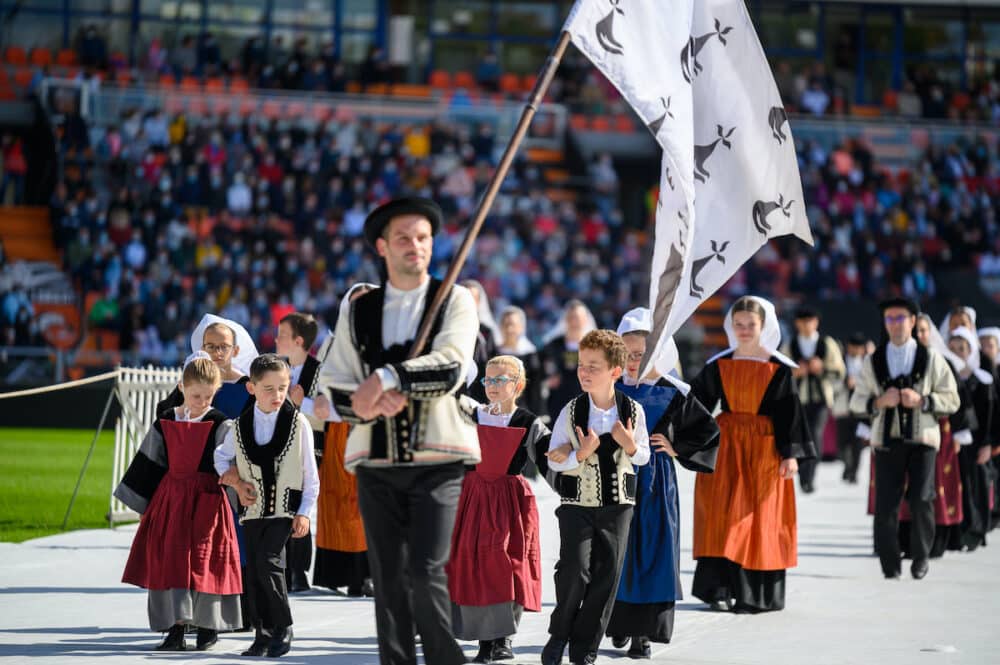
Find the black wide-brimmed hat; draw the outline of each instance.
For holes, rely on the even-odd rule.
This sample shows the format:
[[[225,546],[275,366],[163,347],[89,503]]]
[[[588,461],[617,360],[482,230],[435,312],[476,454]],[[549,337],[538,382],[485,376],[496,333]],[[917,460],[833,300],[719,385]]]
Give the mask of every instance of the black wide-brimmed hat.
[[[393,200],[377,208],[369,214],[364,225],[364,235],[369,244],[374,247],[377,239],[381,236],[385,228],[393,218],[404,215],[419,215],[425,217],[430,223],[432,227],[432,233],[436,234],[442,224],[443,213],[438,204],[429,199],[418,197],[401,197]]]
[[[802,305],[797,308],[794,313],[794,319],[797,320],[819,318],[818,310],[808,305]]]
[[[909,298],[897,296],[886,299],[879,303],[879,309],[882,314],[889,308],[903,308],[907,310],[914,316],[919,315],[921,311],[919,306],[916,302]]]

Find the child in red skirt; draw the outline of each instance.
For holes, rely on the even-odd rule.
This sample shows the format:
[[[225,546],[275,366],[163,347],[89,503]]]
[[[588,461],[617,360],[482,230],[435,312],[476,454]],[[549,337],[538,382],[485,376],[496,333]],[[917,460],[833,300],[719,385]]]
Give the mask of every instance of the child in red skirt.
[[[452,630],[457,639],[480,641],[480,650],[473,662],[486,663],[513,658],[512,639],[524,610],[538,612],[541,608],[541,578],[538,512],[533,492],[522,474],[530,460],[545,476],[550,432],[535,414],[516,406],[516,401],[525,388],[525,371],[522,362],[514,356],[498,356],[488,361],[483,382],[489,403],[476,410],[482,460],[465,478],[457,512],[452,539],[450,560],[446,567],[453,608]]]
[[[186,364],[182,376],[183,405],[163,411],[149,432],[113,495],[142,516],[123,575],[123,582],[148,589],[148,610],[151,629],[168,633],[156,650],[185,651],[185,631],[187,624],[198,627],[196,649],[205,651],[217,642],[217,632],[240,629],[242,623],[240,597],[242,590],[239,555],[232,512],[213,465],[213,451],[224,439],[231,425],[223,414],[210,406],[221,384],[221,373],[207,354],[198,351]]]

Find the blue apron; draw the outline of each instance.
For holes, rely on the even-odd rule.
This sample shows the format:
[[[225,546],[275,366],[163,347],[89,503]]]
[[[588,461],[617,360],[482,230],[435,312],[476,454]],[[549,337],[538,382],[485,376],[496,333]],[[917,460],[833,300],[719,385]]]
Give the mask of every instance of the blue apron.
[[[616,600],[636,604],[669,602],[682,599],[679,565],[680,553],[679,502],[674,463],[670,456],[652,449],[649,463],[639,467],[636,504],[629,534],[627,551]],[[639,403],[644,409],[647,427],[651,431],[663,415],[674,398],[684,399],[674,387],[643,384],[632,387],[619,382],[616,388]]]

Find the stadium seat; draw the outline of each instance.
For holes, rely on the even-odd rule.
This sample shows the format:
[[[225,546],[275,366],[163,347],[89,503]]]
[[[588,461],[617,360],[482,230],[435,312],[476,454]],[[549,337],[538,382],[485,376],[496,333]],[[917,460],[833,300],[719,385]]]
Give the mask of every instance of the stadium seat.
[[[602,115],[599,115],[592,118],[591,123],[591,130],[598,132],[607,132],[611,130],[611,123],[607,117]]]
[[[17,46],[10,46],[5,50],[5,54],[4,58],[7,63],[15,65],[24,65],[28,64],[26,51],[23,47]]]
[[[29,87],[34,76],[33,70],[27,67],[22,67],[15,70],[14,81],[17,86],[23,88],[27,88]]]
[[[267,118],[272,120],[280,118],[282,115],[282,108],[279,102],[273,100],[269,100],[264,102],[259,112]]]
[[[10,77],[6,67],[0,66],[0,85],[8,85],[10,81]]]
[[[502,93],[513,94],[520,92],[521,88],[520,78],[516,74],[510,73],[505,73],[500,77],[499,84],[499,88]]]
[[[166,88],[172,88],[176,85],[176,81],[175,77],[171,74],[160,74],[158,81],[158,86]]]
[[[249,92],[249,83],[244,77],[234,77],[229,84],[229,89],[231,93],[238,94],[244,94]]]
[[[362,92],[361,84],[356,81],[349,81],[346,86],[346,92],[353,94],[358,94]]]
[[[570,125],[573,130],[580,131],[588,131],[589,127],[589,119],[584,114],[573,114],[570,118]]]
[[[379,95],[384,95],[388,94],[389,87],[388,84],[382,83],[374,83],[367,86],[365,90],[366,94]]]
[[[77,54],[71,49],[60,49],[57,54],[56,59],[56,64],[63,66],[73,66],[77,65]]]
[[[30,64],[41,67],[51,65],[53,61],[53,57],[51,51],[47,48],[36,47],[31,50],[30,57]]]
[[[476,81],[470,72],[466,71],[459,71],[454,74],[453,81],[453,87],[460,88],[472,89],[476,88]]]
[[[449,72],[442,70],[434,70],[430,75],[428,83],[433,88],[442,89],[446,89],[452,86],[451,76]]]
[[[394,96],[418,98],[424,98],[431,97],[433,93],[433,89],[429,86],[409,84],[395,84],[391,87],[390,94]]]
[[[895,112],[898,108],[898,92],[890,89],[885,91],[882,98],[882,107],[890,111]]]
[[[528,93],[532,92],[536,84],[537,80],[537,75],[533,74],[525,74],[522,79],[521,85],[524,92]]]
[[[180,89],[185,92],[190,92],[192,93],[201,91],[201,83],[195,76],[184,76],[181,80],[180,85]]]
[[[311,115],[314,120],[320,123],[324,123],[329,119],[332,114],[332,109],[327,103],[314,103],[311,108]]]
[[[636,129],[631,117],[623,114],[619,114],[614,117],[614,131],[621,133],[631,133]]]
[[[225,91],[225,81],[220,77],[213,77],[206,80],[204,88],[206,93],[220,93]]]

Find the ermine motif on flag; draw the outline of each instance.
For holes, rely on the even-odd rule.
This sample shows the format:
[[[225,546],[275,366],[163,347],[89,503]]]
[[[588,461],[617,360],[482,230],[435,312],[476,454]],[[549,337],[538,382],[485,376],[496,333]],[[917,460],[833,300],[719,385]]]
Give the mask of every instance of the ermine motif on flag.
[[[689,83],[704,69],[698,60],[698,55],[712,37],[717,37],[724,47],[727,43],[725,37],[732,29],[732,27],[721,28],[720,20],[715,19],[715,31],[696,37],[691,36],[688,42],[682,50],[680,58],[682,70],[685,80]]]
[[[613,33],[613,29],[615,13],[624,14],[623,10],[618,7],[619,0],[610,0],[612,8],[606,17],[597,23],[595,29],[595,33],[599,44],[608,52],[617,55],[623,54],[623,45],[616,40]]]

